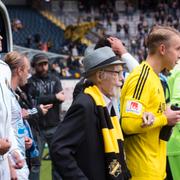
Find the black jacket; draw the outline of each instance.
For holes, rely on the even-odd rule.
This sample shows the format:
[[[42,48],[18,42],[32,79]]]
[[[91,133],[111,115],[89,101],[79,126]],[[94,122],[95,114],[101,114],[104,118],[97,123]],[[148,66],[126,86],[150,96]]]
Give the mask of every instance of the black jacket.
[[[46,77],[39,77],[39,76],[35,74],[28,80],[28,85],[27,83],[26,89],[29,100],[31,100],[33,105],[36,106],[40,104],[53,104],[53,106],[48,112],[45,116],[41,117],[38,122],[40,127],[41,127],[44,129],[48,129],[49,127],[53,127],[57,125],[59,123],[60,119],[59,114],[60,116],[60,103],[63,103],[57,99],[55,95],[57,93],[62,90],[62,88],[60,80],[56,77],[52,75],[48,74],[48,76]]]
[[[54,133],[53,142],[50,150],[51,154],[52,160],[57,170],[61,175],[64,180],[109,180],[106,176],[106,171],[110,171],[105,168],[105,163],[104,150],[103,139],[101,131],[100,122],[98,115],[97,109],[94,100],[88,94],[80,93],[76,98],[70,108],[67,112],[63,121],[59,125],[55,134]],[[120,180],[125,179],[127,178],[120,178]]]

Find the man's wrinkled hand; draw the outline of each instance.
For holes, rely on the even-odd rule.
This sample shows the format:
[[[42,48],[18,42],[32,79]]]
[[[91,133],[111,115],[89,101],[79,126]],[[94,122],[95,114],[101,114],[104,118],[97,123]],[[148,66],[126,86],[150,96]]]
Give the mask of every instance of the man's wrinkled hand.
[[[143,116],[142,120],[143,118],[143,122],[141,126],[141,127],[145,127],[150,126],[154,123],[155,118],[153,114],[150,112],[145,112],[144,111]]]

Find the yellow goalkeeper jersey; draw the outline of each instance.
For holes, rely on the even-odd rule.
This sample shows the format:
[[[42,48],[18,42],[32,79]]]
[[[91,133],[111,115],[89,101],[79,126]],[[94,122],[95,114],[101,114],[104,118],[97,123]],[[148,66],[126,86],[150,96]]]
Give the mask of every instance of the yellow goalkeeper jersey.
[[[128,77],[124,85],[122,90],[121,101],[121,118],[122,128],[125,134],[125,141],[124,143],[127,161],[128,166],[132,175],[132,180],[162,180],[165,178],[166,174],[165,170],[166,166],[166,142],[159,139],[159,134],[162,127],[167,124],[167,119],[163,113],[166,107],[164,94],[162,86],[160,80],[158,76],[147,62],[144,62],[134,70]],[[153,125],[146,127],[142,127],[142,118],[143,112],[151,112],[154,114],[155,118]]]

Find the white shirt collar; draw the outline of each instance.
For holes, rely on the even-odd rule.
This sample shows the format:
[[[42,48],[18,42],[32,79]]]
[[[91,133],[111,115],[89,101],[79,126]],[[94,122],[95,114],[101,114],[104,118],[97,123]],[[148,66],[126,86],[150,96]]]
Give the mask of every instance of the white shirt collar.
[[[109,98],[103,94],[103,97],[105,101],[106,105],[107,108],[109,113],[110,113],[113,103],[112,105],[112,100],[113,99]]]
[[[109,98],[103,94],[103,97],[105,101],[107,109],[108,109],[109,114],[111,114],[111,109],[113,105],[116,114],[119,119],[120,117],[120,113],[118,107],[118,103],[115,98],[111,97],[113,98]]]

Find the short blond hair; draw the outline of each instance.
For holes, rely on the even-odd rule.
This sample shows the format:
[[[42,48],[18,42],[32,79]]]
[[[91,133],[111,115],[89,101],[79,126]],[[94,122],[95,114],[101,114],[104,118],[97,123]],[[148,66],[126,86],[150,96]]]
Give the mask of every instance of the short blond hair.
[[[154,54],[159,46],[160,44],[164,44],[168,45],[168,44],[170,40],[173,35],[178,35],[180,38],[180,32],[173,28],[168,26],[154,26],[149,33],[147,38],[146,41],[146,45],[149,51],[149,54]]]

